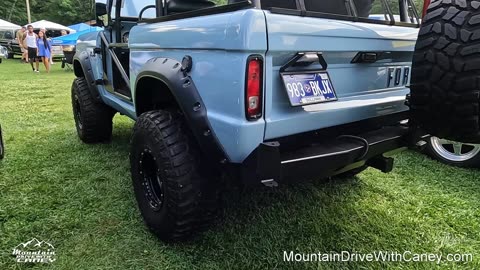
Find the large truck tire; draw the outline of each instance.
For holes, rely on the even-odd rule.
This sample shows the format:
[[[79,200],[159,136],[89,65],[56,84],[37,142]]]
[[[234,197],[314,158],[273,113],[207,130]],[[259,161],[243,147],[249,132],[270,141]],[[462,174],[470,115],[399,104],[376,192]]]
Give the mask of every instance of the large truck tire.
[[[110,141],[112,134],[112,130],[113,118],[115,111],[106,105],[98,102],[93,98],[89,90],[88,84],[85,78],[77,78],[73,81],[71,92],[72,106],[77,134],[82,141],[89,144]]]
[[[420,29],[412,64],[411,93],[409,102],[412,113],[411,117],[412,123],[434,136],[450,140],[468,143],[480,143],[480,48],[478,44],[480,40],[480,1],[452,0],[439,0],[431,3]]]
[[[218,201],[218,194],[212,180],[207,178],[201,173],[205,168],[201,168],[201,158],[198,154],[195,143],[189,134],[183,119],[178,113],[159,110],[144,113],[137,119],[132,136],[130,158],[133,187],[140,211],[148,228],[162,240],[167,242],[185,240],[206,229],[215,218]]]

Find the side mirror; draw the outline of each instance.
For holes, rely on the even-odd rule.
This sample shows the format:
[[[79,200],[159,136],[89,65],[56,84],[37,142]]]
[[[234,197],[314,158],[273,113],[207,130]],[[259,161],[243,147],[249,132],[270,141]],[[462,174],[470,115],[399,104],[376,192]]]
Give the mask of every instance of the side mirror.
[[[109,21],[108,20],[108,15],[107,8],[106,4],[97,2],[95,5],[96,15],[96,25],[101,27],[108,26]]]

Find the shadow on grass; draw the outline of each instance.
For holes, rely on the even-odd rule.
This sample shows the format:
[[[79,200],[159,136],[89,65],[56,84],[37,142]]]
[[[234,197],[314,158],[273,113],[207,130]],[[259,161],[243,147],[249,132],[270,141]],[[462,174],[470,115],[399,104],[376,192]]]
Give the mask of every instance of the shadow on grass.
[[[477,170],[458,169],[442,166],[415,153],[407,153],[400,160],[400,166],[405,166],[412,162],[422,167],[421,162],[428,168],[421,171],[412,168],[404,167],[386,176],[371,169],[357,177],[340,179],[303,182],[296,185],[284,186],[274,190],[262,188],[243,191],[241,197],[232,190],[224,195],[223,220],[210,231],[193,241],[174,246],[176,252],[188,258],[194,258],[193,262],[207,265],[213,256],[229,261],[217,262],[235,268],[235,261],[241,261],[245,257],[258,259],[254,263],[243,261],[245,269],[260,269],[283,265],[283,251],[289,251],[309,253],[337,251],[370,252],[378,250],[394,251],[441,252],[475,251],[474,244],[480,239],[469,232],[480,225],[471,219],[479,205],[476,198],[480,195]],[[343,265],[325,264],[328,268],[340,268],[345,267],[358,269],[359,265],[348,263]],[[300,269],[317,269],[317,264],[301,265]],[[381,268],[386,264],[378,263],[370,263],[368,268]],[[439,266],[427,263],[418,269],[431,269]],[[452,173],[438,181],[431,177],[448,173]],[[386,183],[377,186],[374,181],[383,181]],[[461,181],[454,181],[458,176],[462,177]],[[463,213],[458,214],[452,213],[456,211]]]
[[[473,212],[480,194],[477,171],[447,167],[415,153],[407,152],[398,157],[398,167],[393,173],[384,175],[370,168],[358,177],[328,180],[306,181],[270,189],[262,187],[243,190],[229,189],[223,194],[221,218],[210,230],[190,241],[183,243],[165,245],[158,240],[154,246],[154,252],[162,253],[174,266],[176,262],[204,269],[252,269],[291,268],[291,264],[283,268],[283,251],[314,252],[347,251],[368,252],[383,250],[401,251],[410,250],[431,252],[453,249],[462,250],[461,244],[445,243],[446,239],[455,239],[469,230],[473,231],[479,223],[466,223],[465,218],[470,216],[445,216],[451,212]],[[55,131],[37,135],[41,143],[31,142],[17,146],[15,150],[25,154],[22,161],[12,165],[38,168],[57,169],[61,177],[52,176],[56,182],[50,183],[72,185],[80,178],[79,171],[86,171],[81,176],[85,184],[90,184],[87,178],[94,178],[95,188],[102,190],[87,200],[96,206],[102,192],[119,192],[118,196],[113,196],[102,206],[101,219],[106,219],[113,210],[121,217],[136,219],[125,223],[130,226],[125,230],[110,229],[115,233],[131,233],[123,239],[131,237],[153,239],[151,235],[143,236],[146,229],[136,208],[128,178],[128,160],[129,144],[133,123],[116,119],[111,143],[106,144],[86,145],[81,142],[72,128],[65,132]],[[117,179],[102,179],[110,170],[115,172],[113,177],[121,178],[122,183],[112,188]],[[315,264],[302,264],[296,266],[303,269],[323,268]],[[72,213],[88,215],[84,210],[71,209]],[[79,190],[73,185],[63,196],[68,197],[68,192]],[[324,264],[329,268],[342,268],[342,265]],[[138,247],[141,251],[147,244],[141,242]],[[85,189],[82,195],[91,194],[91,190]],[[117,204],[124,208],[110,210]],[[342,264],[350,268],[359,268],[349,264]],[[119,202],[125,195],[132,197]],[[478,242],[478,236],[468,236]],[[383,264],[377,263],[374,268],[380,268]],[[92,217],[91,224],[96,225],[96,220]],[[472,203],[463,206],[461,202]],[[89,229],[80,227],[83,232]],[[419,267],[427,269],[429,265]],[[449,222],[441,222],[443,218]],[[42,179],[38,179],[39,186]]]
[[[272,189],[262,187],[243,190],[229,189],[223,194],[221,218],[210,230],[188,242],[168,245],[168,251],[193,265],[207,265],[216,264],[222,268],[229,266],[233,268],[237,261],[242,261],[248,269],[268,268],[283,262],[283,251],[314,252],[347,251],[370,252],[377,250],[417,250],[429,252],[442,248],[448,250],[453,247],[440,243],[444,237],[455,237],[460,224],[452,223],[447,224],[438,222],[438,218],[448,220],[444,215],[444,210],[470,211],[450,201],[459,198],[469,201],[479,197],[480,191],[475,170],[461,169],[445,166],[415,153],[408,152],[398,156],[398,168],[391,174],[383,174],[371,169],[357,177],[326,180],[305,181]],[[116,125],[111,143],[90,146],[81,145],[77,151],[101,151],[113,160],[118,158],[123,160],[127,159],[131,132],[131,124]],[[447,205],[447,208],[435,208],[436,204]],[[465,226],[472,229],[476,224]],[[418,208],[426,204],[428,208]],[[158,240],[159,247],[164,245]],[[85,150],[88,146],[94,150]],[[138,213],[139,223],[141,218]]]

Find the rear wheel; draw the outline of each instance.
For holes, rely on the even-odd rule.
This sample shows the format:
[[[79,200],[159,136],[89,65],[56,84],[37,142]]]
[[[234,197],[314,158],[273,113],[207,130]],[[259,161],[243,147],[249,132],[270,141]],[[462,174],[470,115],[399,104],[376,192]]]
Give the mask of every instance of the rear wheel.
[[[437,138],[439,137],[430,137],[427,144],[426,151],[428,155],[437,160],[443,163],[450,165],[462,167],[480,167],[480,145],[476,144],[468,144]]]
[[[112,120],[115,113],[111,108],[102,103],[95,101],[91,94],[87,83],[84,78],[76,78],[73,83],[71,91],[72,106],[77,133],[81,140],[86,143],[96,143],[110,140],[112,133]]]
[[[132,137],[130,158],[132,179],[135,193],[139,208],[146,224],[159,238],[165,241],[179,240],[187,238],[206,227],[215,218],[215,211],[218,201],[217,193],[211,180],[200,175],[200,165],[201,159],[197,154],[195,142],[189,137],[182,118],[176,113],[165,111],[152,111],[143,114],[137,119]]]
[[[475,143],[480,143],[480,51],[477,44],[480,39],[480,1],[463,1],[439,0],[431,3],[422,24],[416,46],[412,66],[411,93],[410,104],[412,115],[412,122],[432,135],[452,140]]]

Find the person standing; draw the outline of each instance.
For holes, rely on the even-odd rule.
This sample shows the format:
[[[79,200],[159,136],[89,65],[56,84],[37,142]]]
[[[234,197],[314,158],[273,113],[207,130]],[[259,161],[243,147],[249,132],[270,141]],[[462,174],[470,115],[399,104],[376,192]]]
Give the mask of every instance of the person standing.
[[[28,32],[26,29],[25,32],[23,34],[23,45],[22,43],[25,52],[24,53],[25,59],[25,63],[29,64],[27,63],[29,63],[28,59],[29,61],[28,52],[28,48],[27,43],[25,37]]]
[[[26,49],[24,46],[24,36],[27,28],[23,27],[21,29],[17,31],[16,35],[16,39],[18,43],[21,50],[22,54],[21,62],[27,63],[28,62]]]
[[[34,33],[32,24],[27,26],[28,31],[26,35],[24,37],[25,42],[26,40],[28,55],[29,61],[31,65],[33,71],[37,73],[39,72],[39,60],[37,56],[38,51],[37,40],[38,36]],[[34,60],[36,64],[36,69],[35,69],[33,64]]]
[[[45,36],[50,43],[51,43],[51,39],[47,34],[47,29],[45,28],[41,28],[40,31],[42,31],[45,35]],[[54,64],[53,59],[53,55],[52,53],[49,59],[50,63],[50,65],[53,65]]]
[[[47,73],[51,72],[50,71],[50,67],[51,47],[50,42],[48,41],[44,32],[41,30],[38,34],[37,44],[38,52],[38,57],[40,57],[45,66]]]

